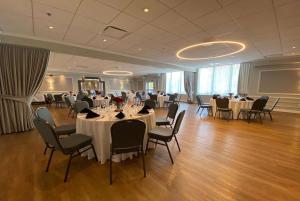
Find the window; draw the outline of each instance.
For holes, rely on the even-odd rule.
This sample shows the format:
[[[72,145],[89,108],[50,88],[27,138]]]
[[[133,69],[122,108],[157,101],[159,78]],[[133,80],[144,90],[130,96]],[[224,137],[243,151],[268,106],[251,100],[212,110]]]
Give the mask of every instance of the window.
[[[180,71],[176,72],[166,73],[166,92],[169,93],[174,93],[185,94],[184,85],[184,73],[183,71]]]
[[[150,82],[146,82],[146,91],[149,93],[153,93],[154,91],[154,82],[152,81],[148,81]]]
[[[235,65],[214,66],[216,67],[199,68],[198,71],[198,93],[201,94],[205,94],[209,95],[214,94],[220,94],[237,93],[238,81],[239,69],[240,65],[238,64],[233,64]]]

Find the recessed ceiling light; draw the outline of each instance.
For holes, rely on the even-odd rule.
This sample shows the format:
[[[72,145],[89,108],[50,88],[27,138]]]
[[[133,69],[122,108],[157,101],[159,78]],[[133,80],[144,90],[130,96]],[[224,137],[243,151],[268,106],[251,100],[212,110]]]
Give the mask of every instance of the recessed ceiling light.
[[[133,75],[133,73],[129,71],[124,71],[116,70],[112,70],[110,71],[103,71],[103,74],[106,75],[121,76],[126,76]]]
[[[144,10],[142,10],[146,13],[150,11],[149,10],[148,8],[144,8]]]
[[[103,38],[103,42],[106,42],[108,40],[104,39]]]
[[[142,48],[138,48],[138,51],[142,51]]]
[[[291,47],[294,49],[297,47],[295,46]]]
[[[203,60],[217,58],[223,57],[231,55],[238,53],[242,51],[246,48],[246,45],[240,42],[230,41],[211,41],[213,42],[209,42],[201,43],[197,44],[188,46],[179,50],[178,50],[176,54],[177,58],[181,59],[190,60]],[[202,46],[206,47],[207,46],[214,45],[216,44],[229,45],[231,44],[240,46],[240,49],[237,50],[232,52],[220,55],[208,57],[187,57],[181,56],[182,53],[188,50],[190,50],[197,47]]]
[[[50,29],[54,29],[54,27],[52,26],[47,27]]]

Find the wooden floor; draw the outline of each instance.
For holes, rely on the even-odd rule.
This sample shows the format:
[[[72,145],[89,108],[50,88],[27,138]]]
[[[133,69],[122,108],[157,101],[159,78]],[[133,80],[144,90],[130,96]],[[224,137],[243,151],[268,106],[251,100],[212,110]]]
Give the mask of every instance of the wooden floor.
[[[53,162],[48,173],[44,172],[48,156],[42,154],[44,146],[41,139],[36,130],[24,133],[6,135],[0,137],[0,201],[42,201],[46,200],[57,201],[110,201],[125,200],[134,201],[138,200],[177,201],[217,201],[238,200],[242,201],[253,200],[269,201],[274,200],[286,201],[291,200],[300,201],[300,115],[281,113],[275,113],[273,123],[268,119],[264,119],[264,124],[233,120],[229,121],[211,118],[205,115],[201,118],[195,114],[196,106],[182,104],[180,110],[184,109],[188,110],[178,137],[183,151],[179,152],[173,140],[170,144],[175,163],[171,165],[166,148],[159,146],[146,156],[147,168],[147,177],[143,178],[142,164],[140,158],[113,164],[113,185],[109,186],[108,173],[108,164],[102,165],[94,161],[79,157],[75,158],[71,168],[68,182],[64,183],[63,178],[67,162],[67,157],[58,152],[54,154]],[[57,123],[60,124],[75,121],[67,117],[67,109],[57,108],[50,108]],[[158,110],[159,115],[165,114],[165,110]]]

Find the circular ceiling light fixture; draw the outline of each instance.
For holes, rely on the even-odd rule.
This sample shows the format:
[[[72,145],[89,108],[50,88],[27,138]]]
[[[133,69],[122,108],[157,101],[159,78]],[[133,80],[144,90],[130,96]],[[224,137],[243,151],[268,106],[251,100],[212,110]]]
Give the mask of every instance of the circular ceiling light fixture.
[[[145,13],[149,12],[149,9],[148,8],[144,8],[143,10]]]
[[[133,75],[133,73],[129,71],[112,70],[108,71],[103,71],[103,74],[106,75],[121,76],[126,76]]]
[[[202,60],[218,58],[227,56],[232,55],[238,53],[242,51],[246,48],[246,45],[240,42],[232,41],[213,41],[211,42],[206,42],[188,46],[179,50],[176,54],[177,58],[187,60]],[[227,45],[235,45],[239,46],[239,49],[225,54],[215,56],[207,57],[188,57],[182,56],[182,53],[186,51],[190,50],[197,47],[208,47],[216,44]]]

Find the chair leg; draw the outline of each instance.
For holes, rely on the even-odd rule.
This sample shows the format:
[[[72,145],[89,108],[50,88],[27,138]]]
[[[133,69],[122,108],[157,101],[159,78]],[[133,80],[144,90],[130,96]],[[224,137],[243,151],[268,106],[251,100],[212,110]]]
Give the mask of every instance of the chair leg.
[[[200,118],[202,113],[203,112],[204,108],[202,108],[200,114]]]
[[[110,185],[112,185],[112,153],[111,151],[110,158]]]
[[[272,117],[271,112],[269,112],[269,116],[271,121],[273,120]]]
[[[69,173],[70,165],[71,167],[72,154],[69,156],[69,159],[66,171],[64,179],[64,182],[67,182],[67,178]]]
[[[46,144],[43,154],[46,155],[47,149],[48,149],[48,145]]]
[[[47,172],[48,172],[50,165],[52,159],[53,153],[55,150],[56,149],[52,148],[50,156],[47,164],[46,171]]]
[[[247,115],[248,123],[250,123],[251,115],[251,113],[248,113]]]
[[[98,158],[96,153],[95,150],[94,146],[95,145],[91,144],[92,148],[95,158],[96,162],[98,162]]]
[[[172,164],[174,164],[172,156],[167,143],[166,141],[165,144],[167,148],[169,155],[169,156],[171,160]]]
[[[214,120],[217,114],[217,109],[214,116]]]
[[[200,108],[200,106],[199,106],[196,112],[196,114],[199,112]]]
[[[146,155],[148,151],[148,147],[150,138],[148,136],[148,138],[145,151],[145,155]]]
[[[176,135],[174,135],[177,146],[180,152],[181,152],[181,149],[178,142]]]
[[[237,120],[239,120],[240,114],[242,112],[239,112],[238,115]]]
[[[233,120],[234,119],[233,116],[233,111],[231,111],[231,119]]]
[[[262,118],[260,113],[258,113],[261,124],[263,123]]]
[[[143,165],[144,174],[144,177],[146,177],[146,173],[145,160],[143,152],[143,148],[141,148],[142,155],[141,153],[142,157]]]

